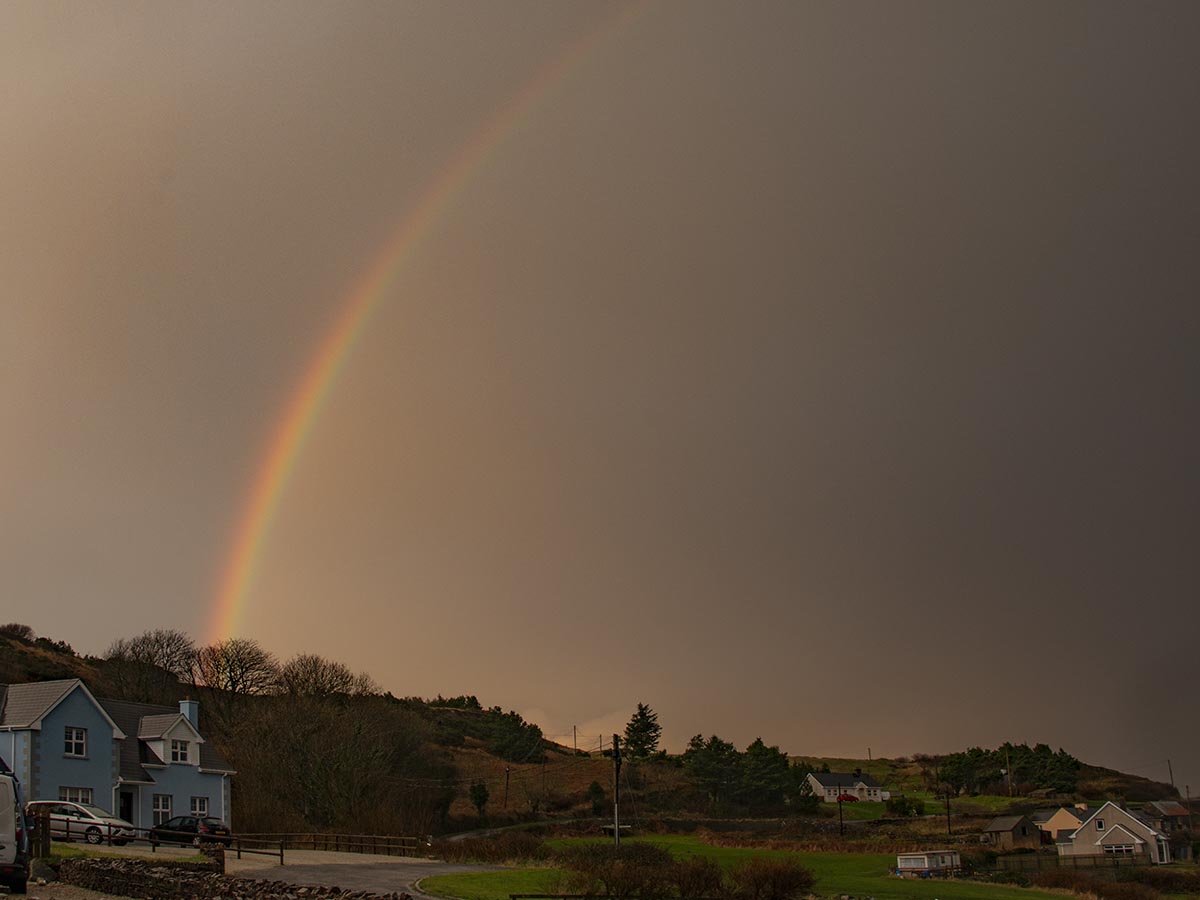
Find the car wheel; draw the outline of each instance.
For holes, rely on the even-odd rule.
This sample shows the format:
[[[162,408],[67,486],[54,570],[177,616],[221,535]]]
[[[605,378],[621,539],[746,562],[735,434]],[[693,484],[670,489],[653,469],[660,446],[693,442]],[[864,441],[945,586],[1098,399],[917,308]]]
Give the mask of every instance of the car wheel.
[[[95,845],[102,843],[103,838],[99,829],[95,827],[89,827],[85,834],[85,839],[87,843]]]

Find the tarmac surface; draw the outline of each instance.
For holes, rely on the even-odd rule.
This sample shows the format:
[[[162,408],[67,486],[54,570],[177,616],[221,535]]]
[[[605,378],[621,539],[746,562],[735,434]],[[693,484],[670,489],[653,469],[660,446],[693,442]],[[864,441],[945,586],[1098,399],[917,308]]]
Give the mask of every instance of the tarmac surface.
[[[451,864],[432,859],[327,851],[285,850],[283,866],[272,856],[244,853],[241,860],[233,849],[226,851],[226,874],[232,877],[281,881],[300,886],[316,886],[337,887],[345,890],[385,892],[406,892],[416,897],[429,897],[418,890],[415,883],[426,877],[477,871],[495,871],[498,867],[477,865]],[[181,858],[194,856],[196,852],[192,847],[159,846],[153,853],[147,845],[133,844],[121,848],[100,846],[87,848],[91,852],[150,858]]]

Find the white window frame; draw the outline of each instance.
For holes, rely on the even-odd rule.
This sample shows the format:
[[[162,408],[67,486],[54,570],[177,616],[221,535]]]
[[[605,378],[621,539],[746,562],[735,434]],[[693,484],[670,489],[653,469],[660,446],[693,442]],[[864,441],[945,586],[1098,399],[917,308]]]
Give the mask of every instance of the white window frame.
[[[205,796],[191,796],[190,812],[192,816],[203,818],[209,816],[209,797]]]
[[[171,763],[187,763],[189,760],[189,742],[181,740],[172,739],[171,744]]]
[[[79,787],[59,786],[59,801],[86,805],[93,805],[93,789],[89,787]]]
[[[1105,822],[1103,818],[1097,818],[1095,827],[1098,832],[1105,830]]]
[[[159,825],[167,821],[173,817],[172,808],[172,795],[166,794],[154,794],[152,803],[153,817],[153,825]]]
[[[75,726],[66,726],[64,732],[64,756],[68,758],[87,758],[87,729]]]
[[[1136,849],[1134,844],[1114,844],[1112,845],[1106,845],[1102,848],[1105,854],[1117,856],[1130,856],[1135,855]]]

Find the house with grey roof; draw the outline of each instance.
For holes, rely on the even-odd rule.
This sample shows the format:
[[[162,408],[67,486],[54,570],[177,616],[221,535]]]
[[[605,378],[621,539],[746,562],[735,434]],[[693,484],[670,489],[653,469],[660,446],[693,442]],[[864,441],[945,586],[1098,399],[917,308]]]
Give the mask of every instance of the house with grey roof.
[[[29,800],[62,800],[92,804],[144,828],[175,816],[189,814],[218,817],[231,825],[230,780],[235,771],[200,733],[198,702],[183,699],[178,708],[116,700],[97,699],[78,678],[27,684],[0,685],[0,756],[21,780]]]
[[[1003,850],[1023,848],[1038,848],[1042,842],[1042,831],[1030,816],[1021,815],[995,817],[984,829],[981,841]]]
[[[1145,820],[1110,800],[1097,809],[1077,828],[1070,832],[1060,832],[1056,844],[1059,855],[1063,857],[1076,857],[1080,856],[1138,860],[1159,864],[1172,862],[1170,842],[1167,836]]]
[[[811,772],[807,775],[807,780],[815,796],[823,802],[837,802],[839,797],[846,795],[865,801],[881,801],[889,799],[890,792],[883,790],[881,784],[870,775],[856,769],[854,773]]]

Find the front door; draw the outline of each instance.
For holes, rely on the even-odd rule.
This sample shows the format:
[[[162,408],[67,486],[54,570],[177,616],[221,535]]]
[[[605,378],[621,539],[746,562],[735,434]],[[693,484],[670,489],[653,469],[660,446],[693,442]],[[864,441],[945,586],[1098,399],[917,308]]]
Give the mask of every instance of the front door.
[[[119,805],[118,816],[128,822],[133,822],[134,797],[132,791],[123,790],[119,792]]]

